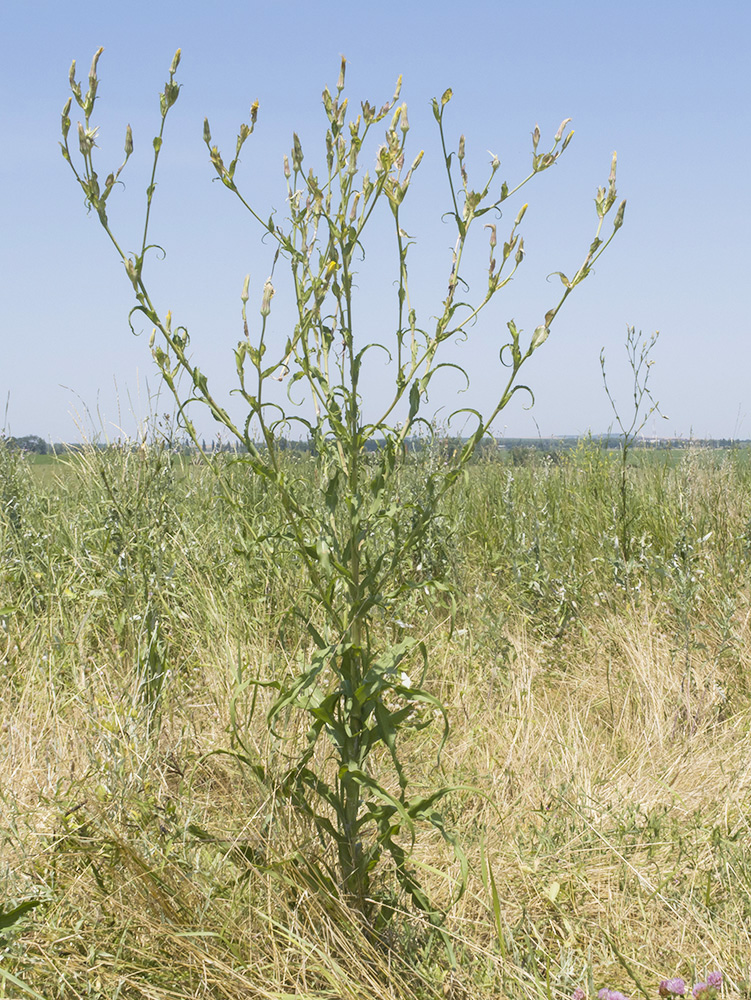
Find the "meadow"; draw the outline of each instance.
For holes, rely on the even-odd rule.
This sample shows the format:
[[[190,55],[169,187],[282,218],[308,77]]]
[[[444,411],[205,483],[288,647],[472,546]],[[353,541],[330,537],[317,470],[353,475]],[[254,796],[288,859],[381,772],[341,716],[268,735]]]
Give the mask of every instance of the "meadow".
[[[332,844],[285,791],[283,775],[306,741],[306,721],[290,710],[269,727],[267,715],[281,685],[314,653],[309,624],[317,619],[297,549],[289,545],[262,478],[228,455],[210,456],[208,466],[158,446],[93,448],[38,466],[19,451],[0,447],[0,710],[4,752],[0,760],[0,996],[142,998],[556,998],[616,987],[631,997],[656,997],[660,979],[681,976],[692,984],[722,969],[724,997],[750,996],[751,916],[751,455],[748,450],[631,451],[624,494],[619,457],[586,440],[561,456],[517,453],[515,463],[485,452],[468,465],[410,558],[410,586],[377,625],[388,645],[414,637],[431,653],[422,687],[446,708],[451,730],[443,747],[440,727],[415,727],[402,737],[400,760],[414,789],[453,788],[443,802],[444,819],[468,860],[466,889],[458,900],[462,861],[434,826],[416,838],[411,861],[447,916],[439,929],[410,904],[384,862],[373,874],[384,919],[370,927],[333,879]],[[388,486],[394,506],[407,521],[446,451],[438,444],[404,458]],[[325,504],[325,488],[309,455],[288,451],[284,475],[307,488],[309,505]],[[330,752],[319,744],[309,766],[324,777],[333,767]],[[369,758],[373,773],[393,782],[384,746]],[[420,682],[417,660],[404,668],[403,687]],[[2,919],[28,900],[36,903],[12,922]]]

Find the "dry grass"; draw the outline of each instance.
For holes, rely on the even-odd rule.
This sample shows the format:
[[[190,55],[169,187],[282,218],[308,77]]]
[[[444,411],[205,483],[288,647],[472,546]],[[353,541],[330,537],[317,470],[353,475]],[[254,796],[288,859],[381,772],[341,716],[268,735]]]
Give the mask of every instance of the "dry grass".
[[[101,612],[79,553],[67,574],[62,551],[45,601],[22,597],[35,571],[31,552],[21,578],[5,573],[0,657],[6,677],[0,700],[4,752],[0,760],[0,873],[5,909],[29,897],[46,902],[5,935],[0,970],[0,996],[24,996],[12,975],[41,997],[173,998],[392,997],[560,997],[587,983],[655,996],[659,978],[723,969],[730,997],[748,990],[751,935],[751,829],[751,704],[745,679],[751,675],[751,597],[747,582],[721,585],[715,551],[706,555],[702,590],[681,606],[668,586],[601,601],[580,599],[579,612],[559,633],[531,613],[510,614],[508,592],[477,562],[457,563],[465,587],[459,629],[411,607],[432,648],[432,689],[448,707],[453,729],[440,761],[444,779],[457,786],[448,811],[471,863],[467,890],[445,925],[455,942],[459,968],[450,969],[440,943],[414,914],[396,914],[386,937],[376,941],[345,903],[320,885],[329,857],[314,831],[236,756],[229,721],[234,710],[247,753],[273,776],[289,747],[270,738],[264,720],[271,692],[238,687],[238,660],[248,677],[293,667],[301,636],[280,632],[286,597],[268,594],[245,615],[242,602],[249,586],[215,525],[208,543],[221,568],[221,588],[207,575],[195,548],[177,565],[176,613],[167,626],[170,672],[158,714],[144,711],[133,633]],[[456,888],[457,865],[437,835],[419,840],[414,858],[437,898],[448,902]],[[437,733],[418,733],[405,755],[415,788],[435,785]],[[748,494],[726,480],[712,503],[731,533],[743,526]],[[695,511],[709,512],[693,478]],[[732,614],[719,614],[720,596],[733,598]],[[3,526],[4,552],[16,544]],[[181,538],[194,538],[186,517]]]

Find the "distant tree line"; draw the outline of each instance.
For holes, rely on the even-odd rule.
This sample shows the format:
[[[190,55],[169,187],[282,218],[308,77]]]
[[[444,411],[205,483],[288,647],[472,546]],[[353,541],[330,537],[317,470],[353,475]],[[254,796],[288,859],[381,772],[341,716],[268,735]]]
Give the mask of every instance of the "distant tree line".
[[[52,449],[50,445],[41,437],[34,435],[29,435],[21,437],[5,437],[0,435],[0,445],[10,448],[43,455],[49,453]]]
[[[492,453],[501,452],[511,453],[515,464],[523,464],[523,453],[544,452],[552,457],[575,447],[582,438],[577,436],[562,436],[551,438],[504,438],[496,440],[489,438],[483,443],[478,451],[478,457],[488,458]],[[50,444],[36,434],[19,437],[0,435],[0,446],[42,455],[79,450],[92,445],[54,443]],[[682,448],[694,446],[724,449],[751,444],[748,440],[725,439],[639,438],[633,445],[639,448]],[[463,438],[437,433],[433,439],[421,438],[408,439],[406,443],[408,451],[420,451],[430,448],[449,452],[462,446]],[[606,450],[620,448],[621,440],[617,435],[589,435],[586,439]],[[305,455],[312,451],[311,443],[306,440],[280,440],[278,448]],[[236,445],[225,442],[204,440],[202,444],[203,450],[210,453],[237,451]],[[172,440],[167,446],[171,452],[186,454],[195,450],[188,441],[179,442]],[[377,450],[379,441],[371,439],[366,446],[368,450]],[[135,442],[125,442],[125,447],[139,447]],[[94,444],[98,448],[107,448],[108,444]]]

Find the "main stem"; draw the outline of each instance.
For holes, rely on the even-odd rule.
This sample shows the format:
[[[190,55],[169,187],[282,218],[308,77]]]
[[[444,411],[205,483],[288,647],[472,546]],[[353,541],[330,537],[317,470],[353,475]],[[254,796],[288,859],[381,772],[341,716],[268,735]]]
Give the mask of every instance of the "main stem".
[[[358,381],[353,324],[349,263],[344,247],[341,243],[342,281],[344,296],[344,327],[349,383],[347,422],[349,440],[347,506],[350,564],[348,624],[351,647],[347,650],[344,666],[347,680],[344,693],[345,730],[348,734],[344,752],[346,758],[340,762],[344,768],[350,762],[360,770],[364,764],[361,735],[363,726],[362,707],[357,694],[363,680],[363,624],[360,613],[362,604],[360,553],[360,482],[361,468],[360,415],[358,401]],[[344,770],[342,776],[344,842],[341,854],[341,864],[345,890],[353,897],[360,912],[365,912],[368,883],[357,826],[361,804],[360,782]]]

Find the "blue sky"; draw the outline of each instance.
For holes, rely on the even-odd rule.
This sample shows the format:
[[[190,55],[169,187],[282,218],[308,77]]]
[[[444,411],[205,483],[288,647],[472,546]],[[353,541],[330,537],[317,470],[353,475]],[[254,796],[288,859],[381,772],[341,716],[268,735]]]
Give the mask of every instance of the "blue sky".
[[[618,150],[618,193],[628,199],[625,225],[589,279],[576,289],[525,373],[538,401],[528,412],[518,396],[500,418],[495,432],[512,436],[601,433],[613,422],[600,378],[599,351],[605,347],[614,396],[628,413],[629,383],[624,345],[627,326],[661,334],[653,353],[652,386],[668,419],[649,423],[647,433],[751,438],[751,341],[747,292],[751,261],[747,171],[751,161],[750,62],[751,6],[746,2],[563,3],[546,0],[383,5],[277,2],[234,4],[130,0],[129,4],[5,0],[0,27],[4,91],[0,210],[0,392],[6,432],[56,440],[133,435],[146,413],[172,411],[166,398],[154,399],[158,383],[148,349],[148,332],[133,338],[127,326],[131,289],[94,215],[90,217],[57,145],[71,59],[85,79],[93,52],[103,45],[98,106],[101,175],[120,162],[125,125],[132,124],[136,152],[123,177],[126,187],[113,193],[111,217],[126,246],[136,246],[161,88],[175,48],[182,47],[181,96],[169,118],[151,234],[168,251],[165,262],[152,261],[149,281],[158,301],[190,329],[195,358],[222,397],[231,390],[243,276],[251,272],[251,292],[259,296],[272,259],[257,227],[213,176],[202,141],[202,118],[209,116],[215,141],[228,151],[252,101],[260,100],[258,125],[246,148],[239,174],[241,186],[263,213],[285,210],[281,160],[298,130],[309,162],[320,156],[324,129],[320,90],[336,83],[341,53],[348,58],[347,93],[355,107],[365,98],[380,107],[403,74],[402,98],[410,105],[410,149],[426,151],[404,211],[413,247],[416,306],[426,324],[445,292],[453,235],[440,216],[449,204],[430,99],[453,87],[447,122],[450,135],[466,134],[470,174],[485,175],[490,149],[501,158],[500,179],[512,182],[526,174],[535,122],[547,141],[569,115],[577,134],[559,163],[526,188],[525,265],[466,343],[454,349],[473,377],[471,390],[458,398],[456,381],[437,382],[429,403],[440,421],[459,404],[490,408],[500,377],[496,353],[509,318],[530,333],[559,294],[547,274],[576,269],[595,231],[595,189],[607,181],[611,154]],[[393,259],[386,217],[363,273],[361,311],[364,335],[389,337],[394,315]],[[271,315],[280,344],[286,339],[289,305],[281,287]],[[386,391],[390,370],[374,360],[367,387],[375,399]],[[485,237],[478,245],[475,289],[482,289]],[[520,203],[514,202],[499,223],[499,236],[509,229]],[[197,418],[206,436],[215,434],[211,419]]]

